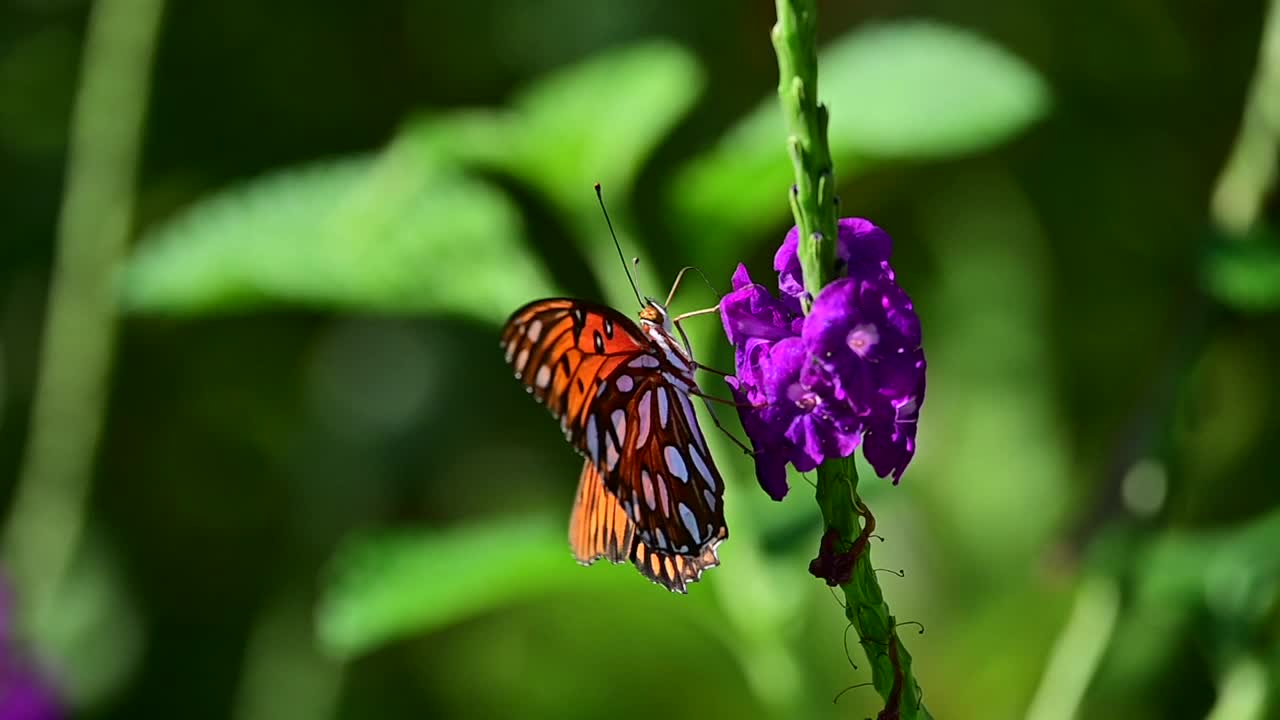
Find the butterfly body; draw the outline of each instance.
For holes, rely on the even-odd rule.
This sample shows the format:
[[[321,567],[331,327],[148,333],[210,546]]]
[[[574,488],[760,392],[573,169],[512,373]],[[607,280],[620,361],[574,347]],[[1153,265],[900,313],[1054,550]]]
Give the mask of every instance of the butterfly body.
[[[641,312],[639,325],[611,308],[569,298],[536,301],[516,311],[503,330],[502,345],[518,379],[559,421],[566,438],[585,458],[570,526],[570,543],[577,560],[587,565],[604,556],[614,563],[630,560],[643,575],[675,592],[683,592],[705,569],[717,565],[716,547],[728,537],[722,506],[723,481],[715,467],[689,397],[697,389],[694,360],[673,334],[671,320],[662,305],[650,300]]]

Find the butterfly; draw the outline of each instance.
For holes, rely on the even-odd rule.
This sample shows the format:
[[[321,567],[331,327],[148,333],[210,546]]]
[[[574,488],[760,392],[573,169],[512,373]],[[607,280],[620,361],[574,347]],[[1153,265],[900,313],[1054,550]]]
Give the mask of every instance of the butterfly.
[[[637,324],[613,308],[581,300],[557,298],[531,302],[515,312],[504,327],[501,342],[507,360],[528,391],[558,419],[565,437],[585,458],[570,521],[569,540],[575,558],[586,566],[603,557],[616,564],[629,560],[645,577],[680,594],[707,569],[718,565],[717,548],[728,536],[722,503],[724,482],[715,466],[695,414],[690,395],[699,394],[694,374],[697,364],[673,335],[673,322],[663,304],[645,299]]]

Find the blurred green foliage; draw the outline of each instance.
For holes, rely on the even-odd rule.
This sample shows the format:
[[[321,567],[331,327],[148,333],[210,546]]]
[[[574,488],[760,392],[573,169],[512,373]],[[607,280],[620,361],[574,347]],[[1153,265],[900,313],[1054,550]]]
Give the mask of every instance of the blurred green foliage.
[[[726,478],[731,535],[717,567],[685,597],[670,596],[624,568],[576,567],[563,540],[578,462],[551,422],[511,379],[496,349],[496,326],[522,301],[563,292],[628,306],[629,293],[590,188],[601,181],[626,250],[641,257],[641,289],[658,295],[681,265],[698,264],[721,290],[739,260],[767,279],[769,257],[787,226],[788,165],[775,100],[769,10],[726,1],[697,4],[469,3],[171,4],[162,31],[145,146],[136,248],[120,286],[127,311],[92,507],[92,530],[52,628],[32,639],[88,717],[292,718],[523,717],[864,717],[879,711],[871,691],[835,692],[866,678],[843,655],[841,609],[804,567],[816,548],[819,518],[803,477],[781,505],[755,490],[748,459],[711,437]],[[895,267],[921,312],[931,373],[917,459],[899,488],[861,474],[882,535],[876,563],[907,575],[881,578],[894,613],[929,627],[909,643],[929,707],[940,717],[1203,717],[1224,700],[1279,693],[1274,509],[1280,490],[1269,450],[1280,437],[1275,261],[1268,242],[1207,241],[1209,191],[1236,129],[1258,41],[1262,4],[1083,7],[1065,2],[1013,7],[944,3],[823,7],[821,79],[845,213],[872,217],[896,238]],[[0,6],[0,211],[6,219],[0,295],[3,478],[16,477],[27,424],[63,168],[63,144],[87,6],[74,2]],[[713,319],[693,333],[699,356],[729,364]],[[715,302],[706,288],[689,288],[679,308]]]
[[[439,311],[498,321],[525,297],[548,294],[551,286],[534,258],[521,243],[521,223],[514,205],[494,189],[461,176],[429,171],[391,151],[381,158],[356,158],[279,173],[215,195],[146,238],[122,281],[125,307],[136,312],[187,314],[252,310],[266,305],[301,304],[370,311],[401,312]],[[459,264],[475,264],[477,273],[457,273]]]
[[[536,517],[503,522],[492,520],[445,532],[433,532],[419,536],[391,536],[352,540],[337,561],[332,584],[319,611],[319,632],[322,643],[335,654],[347,656],[368,651],[396,638],[435,630],[563,583],[572,566],[563,562],[564,523]]]
[[[833,40],[819,56],[820,92],[825,103],[845,110],[831,115],[828,131],[832,156],[841,178],[853,178],[879,164],[950,157],[991,147],[1040,117],[1048,107],[1048,90],[1038,75],[1016,58],[971,33],[930,22],[917,21],[869,26]],[[721,139],[677,175],[669,191],[679,226],[689,232],[691,245],[732,246],[741,234],[763,225],[780,223],[786,208],[778,209],[776,188],[792,182],[788,155],[777,152],[777,138],[786,136],[780,109],[774,97],[765,97],[759,106],[729,129]]]

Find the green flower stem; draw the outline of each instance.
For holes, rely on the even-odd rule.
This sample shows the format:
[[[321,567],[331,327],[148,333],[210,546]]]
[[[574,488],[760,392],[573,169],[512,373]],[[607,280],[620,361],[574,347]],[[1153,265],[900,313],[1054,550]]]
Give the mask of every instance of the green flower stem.
[[[776,0],[777,22],[771,33],[779,64],[779,96],[788,127],[788,147],[796,175],[790,200],[799,234],[799,253],[806,290],[812,298],[835,277],[834,252],[837,224],[833,166],[827,141],[827,109],[817,101],[816,0]],[[839,551],[856,553],[851,580],[842,586],[846,600],[846,615],[855,628],[871,666],[873,684],[885,702],[885,714],[906,719],[932,718],[921,702],[921,690],[911,671],[911,656],[898,637],[895,619],[884,599],[873,568],[866,541],[875,521],[857,494],[858,477],[852,459],[831,460],[818,468],[816,498],[823,516],[825,529],[839,532]]]
[[[777,0],[777,21],[771,33],[779,65],[779,96],[789,129],[788,149],[794,165],[796,181],[790,197],[793,213],[800,232],[799,256],[807,292],[813,297],[834,277],[834,253],[837,225],[833,167],[827,140],[827,108],[817,102],[816,0]]]
[[[67,187],[59,220],[57,256],[52,282],[30,433],[4,539],[5,563],[33,625],[38,628],[72,562],[83,529],[94,460],[101,431],[118,316],[116,278],[124,256],[132,220],[136,171],[151,74],[151,65],[163,0],[102,0],[95,5],[88,26],[81,81],[75,103],[68,156]]]

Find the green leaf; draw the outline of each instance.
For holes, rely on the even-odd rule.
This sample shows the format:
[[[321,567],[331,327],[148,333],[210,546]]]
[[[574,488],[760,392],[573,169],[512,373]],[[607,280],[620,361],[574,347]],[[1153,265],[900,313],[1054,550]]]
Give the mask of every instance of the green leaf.
[[[1207,292],[1224,305],[1243,312],[1271,312],[1280,307],[1280,244],[1268,229],[1260,229],[1243,238],[1216,238],[1205,263],[1203,281]]]
[[[613,302],[630,304],[630,287],[617,281],[623,276],[592,195],[591,186],[598,181],[604,188],[621,244],[639,257],[638,244],[629,234],[629,199],[637,174],[661,140],[690,108],[703,86],[703,73],[691,53],[671,43],[649,43],[601,54],[540,79],[514,97],[509,110],[470,110],[414,118],[403,130],[398,141],[425,164],[453,163],[509,174],[534,189],[558,208]],[[647,261],[637,268],[637,279],[643,287],[659,287]]]
[[[448,530],[389,533],[355,538],[337,553],[333,575],[318,612],[318,632],[322,646],[337,656],[352,657],[395,639],[439,628],[520,598],[539,593],[566,582],[578,569],[568,551],[562,519],[543,518],[503,520]]]
[[[1168,532],[1145,548],[1133,565],[1138,568],[1135,589],[1137,602],[1167,606],[1204,607],[1210,612],[1221,617],[1243,618],[1253,622],[1265,622],[1280,590],[1274,580],[1280,575],[1280,556],[1270,550],[1280,545],[1280,511],[1272,511],[1254,519],[1245,525],[1221,529]]]
[[[980,151],[1011,137],[1044,114],[1049,104],[1049,91],[1035,71],[1019,59],[970,32],[927,21],[912,21],[863,27],[841,37],[820,54],[818,88],[830,111],[829,139],[837,178],[843,182],[865,170],[873,162],[942,158]],[[682,218],[682,227],[721,244],[761,225],[782,221],[788,209],[786,190],[791,184],[791,170],[783,141],[787,134],[779,106],[772,94],[750,115],[725,134],[713,149],[691,162],[672,184],[672,203]]]
[[[628,193],[641,166],[670,129],[687,112],[703,86],[703,74],[695,59],[684,49],[668,43],[650,43],[605,53],[541,78],[516,95],[508,110],[464,110],[441,114],[425,114],[408,122],[397,140],[417,153],[420,161],[456,163],[511,173],[565,207],[594,206],[590,188],[598,181],[614,196],[621,197]]]
[[[701,69],[688,51],[669,43],[652,43],[603,54],[542,79],[517,96],[514,103],[518,131],[510,157],[511,168],[564,207],[592,206],[590,188],[598,181],[617,198],[629,193],[640,167],[659,142],[691,106],[704,84]]]
[[[821,84],[823,99],[839,112],[833,110],[830,129],[834,145],[842,150],[877,157],[906,158],[932,158],[979,151],[1004,140],[1041,117],[1048,107],[1049,92],[1037,73],[1021,60],[971,32],[931,22],[914,22],[870,27],[833,45],[822,57],[822,72],[834,81]]]
[[[412,163],[414,155],[395,145],[378,157],[362,156],[281,171],[210,196],[147,234],[128,265],[123,282],[124,304],[131,311],[193,314],[238,311],[278,305],[310,305],[383,312],[452,312],[495,321],[530,297],[549,294],[552,289],[535,258],[525,251],[519,214],[504,195],[481,182]]]

